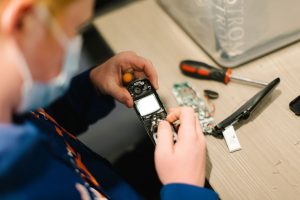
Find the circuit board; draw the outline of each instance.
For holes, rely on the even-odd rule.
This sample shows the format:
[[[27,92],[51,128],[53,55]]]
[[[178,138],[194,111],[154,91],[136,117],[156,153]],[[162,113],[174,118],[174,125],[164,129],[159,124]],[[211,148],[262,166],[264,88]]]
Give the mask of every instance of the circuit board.
[[[212,135],[214,130],[215,124],[215,122],[210,111],[209,110],[205,102],[196,91],[188,82],[183,82],[185,83],[181,83],[175,84],[173,86],[173,94],[176,98],[177,102],[180,106],[185,106],[192,107],[197,115],[204,134]]]

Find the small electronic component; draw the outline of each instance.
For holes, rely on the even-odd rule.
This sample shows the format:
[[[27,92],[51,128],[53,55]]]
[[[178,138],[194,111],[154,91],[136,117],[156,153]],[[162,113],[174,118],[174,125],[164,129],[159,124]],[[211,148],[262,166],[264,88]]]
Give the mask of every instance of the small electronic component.
[[[199,121],[201,126],[204,133],[205,134],[212,135],[215,124],[214,120],[210,112],[205,103],[205,102],[195,90],[186,82],[182,83],[173,85],[173,93],[177,101],[180,106],[187,106],[192,107],[197,114],[198,114]]]
[[[231,153],[235,151],[241,150],[241,146],[238,139],[234,129],[233,125],[226,127],[224,131],[223,130],[223,135],[229,150]]]
[[[134,80],[134,76],[133,73],[127,72],[128,73],[124,73],[122,77],[122,81],[125,86],[129,84],[130,82]]]
[[[216,99],[220,96],[219,95],[217,92],[211,90],[204,90],[204,95],[209,99],[213,99],[211,100]]]

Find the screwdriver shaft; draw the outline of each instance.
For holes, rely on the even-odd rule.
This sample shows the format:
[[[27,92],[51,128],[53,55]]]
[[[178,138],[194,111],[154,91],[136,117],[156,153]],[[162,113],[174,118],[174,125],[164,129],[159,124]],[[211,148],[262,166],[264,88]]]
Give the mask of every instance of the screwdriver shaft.
[[[254,80],[244,77],[242,77],[234,75],[230,75],[230,79],[233,80],[235,80],[247,83],[250,84],[248,83],[254,84],[259,86],[263,86],[263,87],[267,85],[268,85],[268,83],[256,80]]]

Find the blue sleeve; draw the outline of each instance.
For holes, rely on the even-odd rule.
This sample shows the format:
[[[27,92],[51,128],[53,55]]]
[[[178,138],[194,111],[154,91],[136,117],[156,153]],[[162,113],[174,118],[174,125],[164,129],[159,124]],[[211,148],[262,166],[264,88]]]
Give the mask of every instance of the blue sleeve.
[[[55,102],[45,109],[47,113],[53,117],[57,122],[67,130],[75,135],[77,135],[87,130],[89,125],[95,123],[99,119],[107,115],[115,106],[114,100],[111,96],[100,94],[96,89],[92,83],[90,79],[90,70],[89,70],[73,78],[69,90],[62,97],[55,101]]]
[[[0,131],[1,132],[0,137],[0,200],[2,194],[14,189],[34,179],[38,176],[43,173],[43,169],[47,166],[47,157],[43,155],[45,155],[45,150],[47,146],[42,142],[47,140],[41,135],[36,133],[36,129],[29,125],[18,128],[7,127],[4,131]],[[24,135],[24,129],[28,131]]]
[[[81,199],[78,191],[75,186],[76,183],[83,184],[82,180],[66,162],[69,162],[69,158],[65,154],[65,146],[62,146],[54,141],[50,141],[51,137],[35,127],[32,123],[27,122],[21,125],[8,125],[6,126],[0,125],[0,200],[13,200],[20,199],[24,200],[41,199],[45,200],[52,199],[70,199],[74,200]]]
[[[177,184],[169,184],[164,186],[161,191],[161,200],[180,200],[184,199],[193,200],[218,200],[218,194],[213,191],[208,189],[186,184],[179,184],[175,183]]]

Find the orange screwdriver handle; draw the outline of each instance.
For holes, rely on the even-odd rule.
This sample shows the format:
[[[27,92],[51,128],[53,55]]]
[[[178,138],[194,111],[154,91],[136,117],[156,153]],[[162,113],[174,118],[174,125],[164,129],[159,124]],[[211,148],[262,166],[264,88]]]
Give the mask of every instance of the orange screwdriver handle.
[[[218,69],[207,64],[202,62],[189,60],[185,60],[180,63],[180,69],[182,73],[190,77],[207,80],[213,80],[227,84],[230,80],[231,73],[231,69],[224,70],[222,69]]]
[[[126,86],[132,81],[135,79],[134,74],[131,72],[127,72],[123,74],[122,77],[122,82],[124,86]]]

